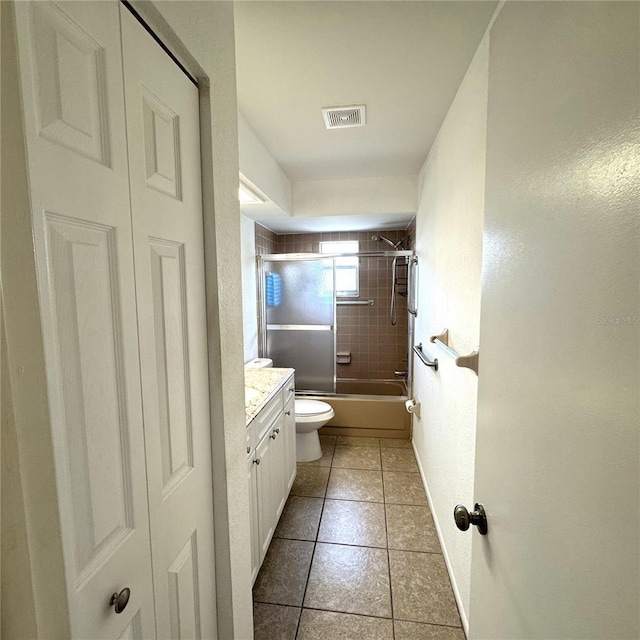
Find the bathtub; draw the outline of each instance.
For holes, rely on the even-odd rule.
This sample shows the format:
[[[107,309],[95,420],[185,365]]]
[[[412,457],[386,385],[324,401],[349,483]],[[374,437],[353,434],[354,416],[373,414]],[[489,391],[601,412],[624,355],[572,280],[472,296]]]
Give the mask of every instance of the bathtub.
[[[321,435],[343,435],[372,437],[409,438],[411,426],[410,414],[406,411],[404,403],[408,399],[404,380],[365,380],[343,379],[337,381],[337,390],[336,394],[298,393],[297,397],[308,397],[326,402],[334,408],[335,415],[329,423],[319,431]]]

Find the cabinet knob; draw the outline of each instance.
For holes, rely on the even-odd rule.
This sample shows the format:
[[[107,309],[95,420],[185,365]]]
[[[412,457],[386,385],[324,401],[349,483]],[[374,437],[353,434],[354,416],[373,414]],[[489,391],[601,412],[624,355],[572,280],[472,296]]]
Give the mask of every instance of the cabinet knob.
[[[294,387],[291,387],[287,390],[289,390],[289,392],[293,393],[295,391]]]
[[[119,593],[113,593],[110,600],[110,605],[114,607],[115,614],[120,614],[126,607],[129,601],[130,597],[130,589],[126,587]]]
[[[253,460],[254,464],[258,465],[260,464],[260,460],[261,459],[257,458]]]
[[[291,415],[291,411],[287,411],[286,410],[285,415],[289,416]]]
[[[276,437],[277,437],[275,432],[271,434],[271,439],[274,439],[275,441]]]
[[[277,435],[280,431],[280,429],[278,428],[277,429],[276,427],[275,432]]]

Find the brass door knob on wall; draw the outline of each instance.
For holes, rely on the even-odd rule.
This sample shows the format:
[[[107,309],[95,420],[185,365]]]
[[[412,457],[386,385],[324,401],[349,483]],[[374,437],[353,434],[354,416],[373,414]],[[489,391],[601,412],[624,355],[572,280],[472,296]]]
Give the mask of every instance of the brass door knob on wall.
[[[488,531],[488,525],[485,511],[483,505],[476,503],[474,507],[474,511],[470,512],[461,504],[456,505],[454,509],[454,518],[457,528],[463,531],[468,530],[470,525],[478,526],[478,530],[481,535],[486,535]]]

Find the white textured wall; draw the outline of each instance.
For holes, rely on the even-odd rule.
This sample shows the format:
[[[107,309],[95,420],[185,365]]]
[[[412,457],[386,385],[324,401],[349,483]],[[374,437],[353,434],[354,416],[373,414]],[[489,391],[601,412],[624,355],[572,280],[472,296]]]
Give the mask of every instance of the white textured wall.
[[[298,182],[293,185],[293,217],[358,215],[361,214],[412,213],[417,209],[418,176],[394,176],[389,177],[309,182]]]
[[[486,140],[488,63],[488,38],[480,45],[422,169],[420,203],[418,208],[416,249],[419,259],[419,311],[416,321],[415,343],[421,342],[431,358],[439,358],[440,370],[436,373],[416,359],[414,363],[414,392],[423,404],[421,418],[413,418],[413,434],[415,446],[450,570],[465,626],[469,605],[472,537],[457,530],[451,515],[456,503],[473,504],[477,383],[477,376],[469,370],[456,367],[453,360],[429,342],[429,336],[449,328],[450,346],[461,353],[471,352],[479,342],[480,305]]]
[[[241,215],[241,252],[242,274],[243,322],[244,348],[244,362],[248,361],[258,357],[257,318],[256,258],[255,243],[255,221]]]
[[[238,127],[239,165],[241,173],[259,189],[276,205],[286,213],[291,213],[291,188],[289,180],[268,150],[264,146],[242,115],[238,112]]]

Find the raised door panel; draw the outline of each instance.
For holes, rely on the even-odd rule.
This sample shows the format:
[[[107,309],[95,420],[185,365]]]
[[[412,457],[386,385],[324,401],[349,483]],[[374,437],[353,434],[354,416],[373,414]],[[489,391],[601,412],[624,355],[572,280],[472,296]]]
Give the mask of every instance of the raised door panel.
[[[170,630],[170,638],[177,639],[200,638],[200,600],[199,596],[197,535],[195,532],[187,543],[180,551],[167,572],[167,579],[169,595]]]
[[[48,214],[47,221],[50,285],[59,351],[65,436],[69,480],[73,488],[72,496],[75,582],[82,582],[95,572],[96,566],[102,563],[133,529],[130,438],[125,401],[127,391],[123,371],[122,341],[113,229]]]
[[[161,440],[163,495],[167,495],[193,468],[194,461],[192,428],[189,397],[190,383],[187,330],[186,287],[185,277],[184,245],[155,239],[151,239],[149,245],[154,309],[153,316],[154,326],[159,423]]]
[[[24,108],[32,220],[50,410],[71,633],[73,638],[153,637],[155,630],[139,364],[126,144],[119,16],[117,2],[22,2],[15,5],[22,97]],[[111,594],[129,586],[132,595],[125,611],[117,616],[109,605]]]
[[[129,159],[142,384],[147,450],[147,470],[158,636],[163,637],[190,637],[192,627],[201,638],[215,638],[216,630],[211,431],[209,401],[205,291],[198,90],[126,9],[121,8],[125,78],[125,97]],[[198,547],[187,564],[181,564],[186,549],[192,549],[195,539]],[[193,571],[193,593],[186,591],[185,571]],[[177,603],[181,603],[180,636],[175,636]],[[188,607],[189,615],[184,614],[184,603],[192,601]]]

